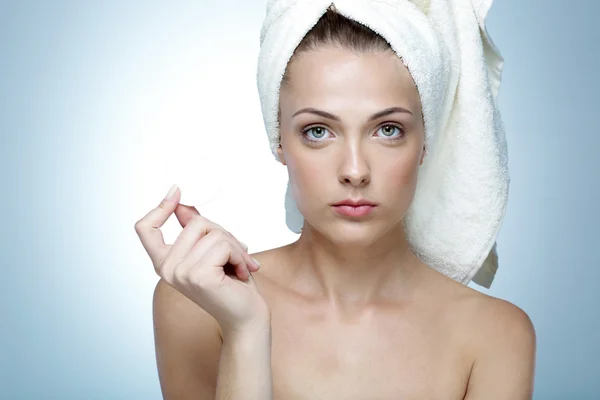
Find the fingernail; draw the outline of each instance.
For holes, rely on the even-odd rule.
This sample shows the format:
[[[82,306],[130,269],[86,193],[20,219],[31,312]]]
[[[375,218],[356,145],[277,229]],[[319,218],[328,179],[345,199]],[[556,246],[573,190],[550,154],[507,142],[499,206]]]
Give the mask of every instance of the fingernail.
[[[256,259],[252,257],[252,259],[259,268],[260,268],[260,264]]]
[[[177,188],[177,185],[173,185],[170,189],[165,198],[165,199],[169,200],[173,197],[176,192]]]
[[[240,243],[244,248],[247,252],[248,250],[248,246],[244,243],[240,241]]]

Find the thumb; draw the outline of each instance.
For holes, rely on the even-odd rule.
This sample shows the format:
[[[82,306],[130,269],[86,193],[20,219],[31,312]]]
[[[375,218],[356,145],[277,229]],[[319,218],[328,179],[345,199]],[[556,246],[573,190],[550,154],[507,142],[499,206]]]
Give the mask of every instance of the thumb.
[[[178,204],[175,210],[175,214],[181,226],[185,227],[195,215],[201,215],[195,207],[182,204]]]

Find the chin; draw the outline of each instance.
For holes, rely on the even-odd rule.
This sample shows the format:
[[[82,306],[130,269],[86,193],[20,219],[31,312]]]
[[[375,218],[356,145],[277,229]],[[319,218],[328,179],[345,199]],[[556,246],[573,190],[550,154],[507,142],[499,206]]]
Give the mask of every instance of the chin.
[[[313,226],[319,233],[337,246],[345,247],[349,246],[356,247],[365,247],[370,245],[383,236],[390,228],[386,226],[384,227],[381,221],[372,220],[368,221],[359,221],[339,220],[329,221],[321,220],[322,222]]]

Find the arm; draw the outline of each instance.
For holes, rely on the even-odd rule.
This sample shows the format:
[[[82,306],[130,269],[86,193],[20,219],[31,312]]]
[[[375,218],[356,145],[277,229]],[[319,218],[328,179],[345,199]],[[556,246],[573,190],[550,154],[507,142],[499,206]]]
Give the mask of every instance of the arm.
[[[267,400],[272,397],[270,366],[270,314],[268,306],[251,274],[261,268],[236,238],[218,225],[200,215],[195,208],[179,204],[180,192],[175,184],[160,204],[135,223],[135,230],[152,261],[155,271],[161,278],[155,289],[153,307],[156,354],[163,397],[168,400],[197,398],[226,400],[254,399]],[[183,228],[173,245],[166,245],[160,228],[174,212]],[[233,275],[226,273],[227,266],[233,267]],[[221,335],[225,344],[221,350]],[[217,379],[220,371],[222,378]]]
[[[221,340],[221,330],[216,320],[197,305],[161,279],[156,286],[153,304],[155,343],[158,369],[162,393],[165,400],[255,400],[272,400],[271,361],[271,339],[270,322],[257,324],[255,329],[249,329],[243,333],[225,334]]]
[[[494,299],[493,304],[485,312],[488,317],[482,325],[481,339],[477,345],[476,358],[473,365],[469,381],[465,400],[531,400],[533,393],[536,345],[536,338],[534,328],[527,314],[517,307],[506,301]]]
[[[271,364],[271,336],[270,321],[265,321],[248,331],[236,333],[224,334],[218,377],[217,394],[216,400],[273,400]]]
[[[155,289],[153,303],[153,311],[155,347],[159,377],[163,398],[167,400],[215,400],[217,377],[221,347],[220,329],[216,320],[197,305],[161,279]]]

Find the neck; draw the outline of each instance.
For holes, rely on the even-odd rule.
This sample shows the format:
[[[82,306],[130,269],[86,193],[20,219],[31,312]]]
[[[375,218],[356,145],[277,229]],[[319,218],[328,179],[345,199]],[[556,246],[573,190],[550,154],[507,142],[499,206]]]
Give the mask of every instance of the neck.
[[[311,297],[326,301],[333,309],[348,308],[362,308],[381,300],[401,297],[408,293],[409,283],[414,283],[415,273],[423,265],[410,248],[401,224],[374,242],[362,245],[330,240],[306,223],[300,238],[290,246],[294,265],[293,274],[293,284],[297,290]]]

